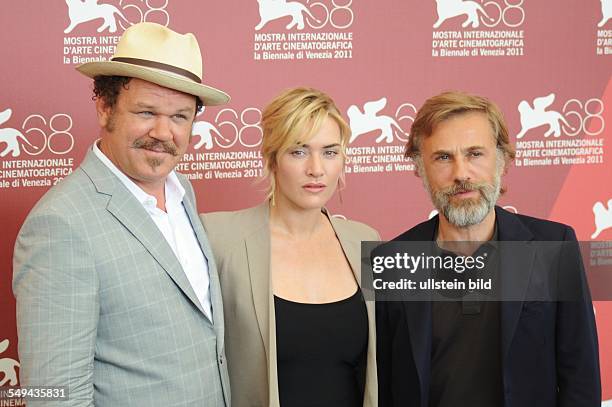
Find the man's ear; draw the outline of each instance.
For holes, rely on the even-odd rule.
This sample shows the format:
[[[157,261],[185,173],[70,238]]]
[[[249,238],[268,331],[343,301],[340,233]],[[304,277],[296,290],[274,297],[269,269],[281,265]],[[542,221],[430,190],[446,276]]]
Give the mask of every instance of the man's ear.
[[[98,97],[95,101],[96,111],[99,124],[101,128],[106,128],[110,120],[112,112],[112,107],[109,107],[103,98]]]
[[[414,170],[414,175],[419,178],[422,178],[422,170],[421,166],[423,165],[422,161],[418,162],[419,159],[420,161],[420,157],[415,157],[413,158]]]

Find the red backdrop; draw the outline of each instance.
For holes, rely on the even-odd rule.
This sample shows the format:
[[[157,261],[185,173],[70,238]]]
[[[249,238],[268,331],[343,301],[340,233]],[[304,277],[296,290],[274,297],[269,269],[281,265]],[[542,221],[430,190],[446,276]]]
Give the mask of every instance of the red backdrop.
[[[432,207],[419,179],[412,174],[412,165],[401,158],[413,115],[426,98],[443,90],[456,89],[484,95],[498,102],[506,116],[519,155],[505,179],[508,190],[500,202],[518,212],[572,224],[581,240],[612,240],[612,159],[610,135],[612,99],[612,22],[608,21],[611,0],[558,1],[510,0],[476,0],[483,10],[472,13],[466,3],[445,0],[405,1],[323,0],[212,2],[189,0],[105,0],[93,1],[6,2],[0,15],[2,60],[0,67],[0,210],[2,214],[0,249],[0,343],[8,339],[8,348],[0,356],[0,385],[8,381],[10,359],[18,360],[14,300],[11,290],[13,244],[22,222],[36,201],[55,183],[76,168],[98,133],[91,96],[91,81],[73,70],[79,62],[109,58],[120,35],[130,23],[155,21],[180,32],[194,32],[203,51],[205,81],[232,94],[229,105],[207,108],[196,120],[193,142],[179,170],[192,176],[200,211],[241,209],[263,200],[263,185],[256,182],[261,173],[259,118],[262,107],[282,89],[305,84],[328,92],[347,116],[354,134],[347,165],[347,188],[329,205],[332,212],[371,224],[387,240],[428,217]],[[596,306],[605,399],[612,399],[612,304],[598,301]]]

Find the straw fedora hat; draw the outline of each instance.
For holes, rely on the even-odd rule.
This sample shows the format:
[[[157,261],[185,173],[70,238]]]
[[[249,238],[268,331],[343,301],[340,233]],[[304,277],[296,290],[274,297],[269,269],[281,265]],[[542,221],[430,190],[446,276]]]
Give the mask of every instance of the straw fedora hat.
[[[164,87],[200,97],[205,105],[219,105],[229,101],[229,96],[224,91],[202,84],[202,59],[198,43],[193,33],[181,34],[177,33],[159,24],[144,22],[132,26],[126,30],[118,42],[115,53],[110,61],[91,62],[80,65],[76,69],[83,74],[91,78],[100,75],[113,76],[111,75],[134,77],[157,84]]]

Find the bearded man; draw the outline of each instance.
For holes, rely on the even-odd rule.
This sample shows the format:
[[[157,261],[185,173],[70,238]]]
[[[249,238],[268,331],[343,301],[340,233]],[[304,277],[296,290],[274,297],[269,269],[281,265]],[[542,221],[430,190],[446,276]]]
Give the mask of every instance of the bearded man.
[[[535,242],[574,243],[577,237],[570,226],[508,212],[495,205],[502,191],[501,177],[515,155],[502,114],[495,104],[484,98],[459,92],[446,92],[428,99],[417,113],[405,154],[414,160],[416,170],[439,214],[428,221],[416,226],[394,239],[394,243],[433,241],[440,252],[450,242],[471,242],[469,253],[482,253],[499,277],[502,289],[513,288],[514,296],[478,301],[464,296],[445,301],[377,301],[377,346],[380,406],[454,407],[458,406],[481,407],[505,406],[509,407],[600,406],[601,398],[597,335],[592,304],[579,253],[573,252],[570,263],[572,299],[555,297],[544,302],[529,296],[550,275],[541,273],[543,258]],[[503,241],[526,243],[518,254],[504,249]]]

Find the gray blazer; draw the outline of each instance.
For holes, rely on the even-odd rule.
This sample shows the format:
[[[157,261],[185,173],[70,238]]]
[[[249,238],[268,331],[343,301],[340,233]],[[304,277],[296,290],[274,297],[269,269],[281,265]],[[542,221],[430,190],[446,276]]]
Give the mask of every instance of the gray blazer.
[[[45,406],[207,406],[224,407],[230,405],[229,382],[224,354],[224,322],[220,288],[216,267],[205,232],[198,219],[193,191],[188,181],[179,176],[186,191],[184,205],[209,266],[213,321],[207,318],[178,260],[153,221],[142,206],[120,181],[90,150],[81,166],[72,174],[45,194],[29,214],[19,233],[15,246],[13,290],[17,301],[17,324],[19,340],[20,376],[22,386],[68,386],[70,401],[61,403],[43,402]]]
[[[270,252],[269,207],[267,202],[258,206],[235,212],[220,212],[201,215],[216,257],[224,299],[224,306],[227,330],[226,347],[232,391],[232,407],[248,407],[279,406],[275,333],[275,314],[270,272]],[[378,232],[363,224],[335,218],[329,218],[358,283],[360,283],[360,244],[362,240],[379,240]],[[374,302],[366,302],[369,325],[369,329],[364,407],[377,406],[376,346]]]

